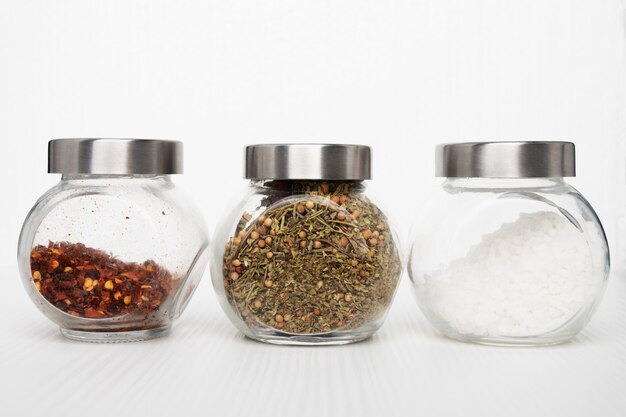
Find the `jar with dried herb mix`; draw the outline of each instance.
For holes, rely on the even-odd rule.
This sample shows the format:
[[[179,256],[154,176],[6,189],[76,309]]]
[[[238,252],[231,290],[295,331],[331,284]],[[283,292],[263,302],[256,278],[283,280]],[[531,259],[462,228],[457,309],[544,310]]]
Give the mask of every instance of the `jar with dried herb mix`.
[[[62,139],[49,142],[49,173],[62,173],[61,181],[42,196],[30,212],[23,226],[18,249],[19,268],[28,293],[43,313],[60,327],[63,334],[72,339],[84,341],[117,342],[141,340],[164,334],[186,306],[204,271],[208,258],[208,239],[204,222],[201,215],[187,196],[171,179],[171,175],[182,173],[182,143],[174,141],[123,139]]]
[[[436,328],[444,334],[459,340],[502,345],[538,345],[559,343],[571,339],[588,323],[602,297],[609,272],[609,251],[602,225],[593,209],[580,193],[563,179],[575,175],[575,147],[571,142],[483,142],[440,145],[437,151],[437,174],[446,178],[438,192],[424,206],[424,210],[417,218],[409,269],[421,309]]]
[[[367,194],[364,180],[370,179],[370,148],[366,146],[303,144],[299,145],[259,145],[246,147],[246,178],[251,180],[245,196],[232,210],[217,232],[218,244],[213,251],[212,278],[223,308],[232,322],[247,336],[262,341],[280,344],[340,344],[362,340],[372,335],[381,325],[393,298],[402,269],[397,241],[385,215]]]

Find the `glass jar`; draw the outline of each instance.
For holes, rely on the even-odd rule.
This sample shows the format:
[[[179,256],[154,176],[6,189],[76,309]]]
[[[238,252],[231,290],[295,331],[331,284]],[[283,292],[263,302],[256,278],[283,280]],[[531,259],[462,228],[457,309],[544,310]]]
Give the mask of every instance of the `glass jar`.
[[[487,142],[440,145],[437,149],[437,175],[446,179],[434,197],[429,201],[415,226],[409,269],[419,305],[430,322],[443,334],[459,340],[489,344],[514,345],[536,345],[560,343],[574,337],[589,321],[603,294],[609,273],[609,251],[603,228],[594,210],[579,192],[564,181],[564,177],[575,176],[575,146],[568,142]]]
[[[244,195],[227,214],[216,233],[218,245],[213,250],[211,268],[213,283],[226,315],[243,334],[257,340],[279,344],[341,344],[359,341],[371,336],[381,325],[393,298],[402,269],[397,239],[389,224],[386,216],[367,194],[365,180],[370,178],[370,148],[365,145],[259,145],[246,147],[246,178],[251,181]]]
[[[208,239],[203,218],[186,194],[172,182],[170,175],[182,173],[182,143],[173,141],[122,139],[62,139],[49,142],[49,173],[62,173],[62,180],[40,198],[27,216],[19,239],[18,256],[19,269],[27,292],[40,310],[61,328],[61,332],[69,339],[99,342],[121,342],[148,339],[164,334],[186,306],[202,275],[208,260]]]

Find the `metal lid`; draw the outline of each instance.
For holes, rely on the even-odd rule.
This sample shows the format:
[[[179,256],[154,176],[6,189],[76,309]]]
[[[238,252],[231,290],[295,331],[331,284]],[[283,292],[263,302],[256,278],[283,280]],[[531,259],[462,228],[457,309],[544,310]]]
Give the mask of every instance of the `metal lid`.
[[[550,141],[537,141],[533,142],[482,142],[443,144],[436,147],[436,177],[466,177],[511,178],[564,177],[572,177],[576,175],[575,162],[575,146],[572,142]]]
[[[143,139],[58,139],[49,141],[48,154],[48,173],[77,174],[130,175],[134,174],[155,175],[180,174],[183,170],[183,143],[178,141]]]
[[[245,178],[249,179],[316,180],[365,180],[371,178],[371,147],[360,145],[330,144],[262,144],[245,147]]]

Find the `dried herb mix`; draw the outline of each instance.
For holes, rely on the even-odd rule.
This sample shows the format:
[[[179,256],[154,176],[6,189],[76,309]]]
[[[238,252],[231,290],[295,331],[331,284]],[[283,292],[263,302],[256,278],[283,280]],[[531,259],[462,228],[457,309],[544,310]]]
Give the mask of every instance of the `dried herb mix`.
[[[385,215],[362,193],[363,185],[359,182],[322,182],[270,181],[263,185],[273,190],[262,202],[259,216],[253,219],[251,214],[244,213],[233,235],[227,243],[223,261],[224,284],[227,298],[248,325],[264,325],[287,333],[300,334],[313,334],[358,328],[381,317],[391,302],[401,271],[400,257]]]
[[[81,243],[51,242],[46,246],[40,245],[33,248],[31,252],[31,273],[36,287],[44,298],[59,309],[73,316],[96,319],[109,318],[126,315],[137,315],[139,320],[159,321],[159,308],[170,293],[174,292],[179,282],[171,273],[151,260],[140,263],[125,263],[100,250],[90,248]]]

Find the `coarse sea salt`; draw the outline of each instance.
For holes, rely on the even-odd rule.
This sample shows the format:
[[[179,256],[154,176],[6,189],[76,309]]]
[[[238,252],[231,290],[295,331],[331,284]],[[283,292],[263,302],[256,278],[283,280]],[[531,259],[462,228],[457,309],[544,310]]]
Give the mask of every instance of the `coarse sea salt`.
[[[543,211],[523,214],[516,221],[504,224],[495,232],[484,235],[479,243],[472,247],[464,258],[458,259],[426,276],[424,281],[426,302],[432,312],[457,332],[468,335],[514,337],[536,336],[548,333],[563,326],[594,299],[600,286],[598,275],[593,273],[594,257],[602,255],[592,252],[583,234],[567,219],[558,213]]]

